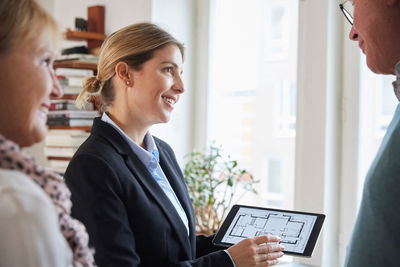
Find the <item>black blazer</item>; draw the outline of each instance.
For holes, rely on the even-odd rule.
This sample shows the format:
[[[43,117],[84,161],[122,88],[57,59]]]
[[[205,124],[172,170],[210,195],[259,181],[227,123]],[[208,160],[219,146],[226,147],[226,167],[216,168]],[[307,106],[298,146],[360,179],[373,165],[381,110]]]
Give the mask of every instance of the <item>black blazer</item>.
[[[65,180],[72,193],[72,215],[84,223],[89,234],[90,243],[95,249],[95,260],[99,267],[150,266],[233,266],[229,256],[219,247],[212,245],[211,241],[212,237],[196,236],[194,215],[184,179],[173,152],[169,145],[159,139],[154,138],[156,144],[159,151],[161,167],[175,192],[189,220],[190,236],[174,207],[147,169],[137,157],[123,138],[112,126],[96,118],[89,137],[81,146],[73,157],[65,173]]]

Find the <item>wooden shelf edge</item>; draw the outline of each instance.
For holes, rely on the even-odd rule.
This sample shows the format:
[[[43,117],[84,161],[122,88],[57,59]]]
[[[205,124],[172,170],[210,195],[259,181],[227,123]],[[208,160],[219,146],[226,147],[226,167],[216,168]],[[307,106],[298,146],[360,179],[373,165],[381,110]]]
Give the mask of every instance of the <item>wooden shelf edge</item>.
[[[91,130],[91,126],[74,126],[56,125],[48,125],[48,129],[51,130],[82,130],[86,132],[90,132]]]
[[[86,62],[78,60],[62,60],[60,61],[55,61],[53,65],[54,68],[72,68],[87,69],[97,71],[97,65],[96,63]]]
[[[78,96],[78,94],[65,94],[62,97],[58,98],[50,98],[50,100],[76,100]]]
[[[60,160],[69,161],[73,158],[72,157],[68,157],[54,156],[47,156],[47,160]]]
[[[69,40],[95,40],[104,41],[106,37],[107,36],[103,33],[90,32],[78,31],[73,31],[69,29],[67,29],[67,30],[65,33],[65,38]]]

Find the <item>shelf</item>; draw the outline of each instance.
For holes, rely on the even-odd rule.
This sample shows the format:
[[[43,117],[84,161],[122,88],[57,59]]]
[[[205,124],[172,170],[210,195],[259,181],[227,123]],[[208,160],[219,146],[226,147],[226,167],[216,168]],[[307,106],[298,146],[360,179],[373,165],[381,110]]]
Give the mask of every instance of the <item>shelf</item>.
[[[57,125],[48,125],[48,129],[51,130],[82,130],[86,132],[90,132],[91,130],[91,126],[73,126]]]
[[[55,61],[53,65],[55,69],[56,68],[74,68],[87,69],[94,70],[96,73],[97,71],[97,65],[96,63],[86,62],[78,60],[64,60],[60,61]]]
[[[86,32],[72,31],[68,29],[65,34],[65,39],[70,40],[80,40],[87,41],[87,45],[89,49],[91,54],[98,55],[98,51],[102,43],[106,37],[104,33]],[[82,69],[93,70],[95,76],[97,72],[97,63],[88,60],[92,58],[84,58],[84,56],[78,56],[71,59],[56,60],[53,65],[53,69],[61,68]],[[64,155],[57,155],[59,154],[64,154],[59,152],[53,154],[46,157],[50,168],[61,173],[61,174],[65,172],[66,166],[63,165],[66,161],[68,163],[72,158]],[[76,130],[83,131],[90,134],[91,128],[91,123],[90,126],[79,126],[57,125],[47,125],[48,131],[55,130],[62,130],[71,131]],[[53,98],[55,99],[72,100],[76,100],[79,94],[68,94],[63,96],[60,98]],[[81,123],[84,125],[88,125],[90,123]],[[68,76],[67,74],[64,76]]]
[[[58,98],[49,98],[52,100],[76,100],[78,96],[78,94],[64,94],[62,97]]]
[[[67,30],[65,33],[65,38],[69,40],[93,40],[104,41],[106,37],[107,36],[103,33],[90,32],[78,31],[73,31],[69,29],[67,29]]]
[[[69,161],[73,158],[71,157],[63,157],[59,156],[61,157],[57,156],[49,156],[48,155],[47,160],[56,160]]]

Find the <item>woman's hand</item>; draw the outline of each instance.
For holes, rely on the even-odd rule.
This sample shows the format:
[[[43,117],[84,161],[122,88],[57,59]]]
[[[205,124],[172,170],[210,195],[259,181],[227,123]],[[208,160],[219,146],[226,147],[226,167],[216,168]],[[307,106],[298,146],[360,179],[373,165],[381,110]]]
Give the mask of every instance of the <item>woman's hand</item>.
[[[279,242],[280,238],[278,236],[266,235],[249,238],[243,240],[235,245],[228,248],[228,252],[229,252],[234,262],[237,267],[254,266],[270,266],[278,263],[278,259],[283,255],[283,251],[284,247],[279,244],[266,244],[272,242]]]

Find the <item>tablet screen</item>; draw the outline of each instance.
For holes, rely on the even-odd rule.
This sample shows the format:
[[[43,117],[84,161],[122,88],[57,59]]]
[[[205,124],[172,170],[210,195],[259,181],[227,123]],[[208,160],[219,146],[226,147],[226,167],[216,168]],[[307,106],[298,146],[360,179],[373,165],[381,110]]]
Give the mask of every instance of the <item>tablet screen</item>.
[[[256,236],[269,234],[281,237],[280,243],[285,247],[284,253],[306,256],[311,256],[311,254],[320,231],[325,215],[301,212],[245,206],[239,205],[234,205],[214,239],[214,243],[220,245],[233,245],[246,238]]]

